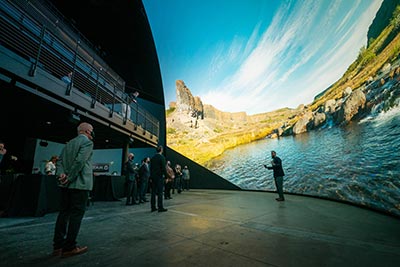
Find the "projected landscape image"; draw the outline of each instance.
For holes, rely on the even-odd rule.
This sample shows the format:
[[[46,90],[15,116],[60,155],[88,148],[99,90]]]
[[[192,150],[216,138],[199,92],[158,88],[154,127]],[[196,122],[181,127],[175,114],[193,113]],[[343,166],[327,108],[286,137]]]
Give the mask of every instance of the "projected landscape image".
[[[270,162],[270,151],[274,149],[282,160],[285,172],[284,191],[345,201],[400,215],[400,82],[400,1],[272,1],[245,1],[233,1],[201,2],[189,7],[178,1],[160,2],[144,1],[158,52],[166,99],[167,137],[168,146],[244,189],[275,191],[272,172],[262,166]]]

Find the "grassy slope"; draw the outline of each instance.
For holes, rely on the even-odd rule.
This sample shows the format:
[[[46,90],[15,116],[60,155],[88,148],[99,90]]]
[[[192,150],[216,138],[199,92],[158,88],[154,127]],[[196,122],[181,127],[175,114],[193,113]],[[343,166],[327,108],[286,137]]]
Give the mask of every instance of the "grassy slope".
[[[249,122],[239,125],[235,123],[216,121],[209,121],[205,118],[204,123],[209,131],[197,132],[191,128],[180,125],[177,129],[173,128],[168,128],[168,145],[175,150],[201,164],[207,166],[208,161],[220,155],[226,150],[230,148],[264,138],[270,134],[276,129],[285,124],[289,127],[293,126],[299,118],[302,112],[298,110],[284,108],[271,112],[249,116]],[[346,73],[323,94],[309,105],[308,110],[315,111],[329,99],[338,99],[342,97],[344,89],[348,87],[355,89],[360,87],[367,81],[369,77],[374,77],[382,67],[385,64],[392,61],[398,57],[400,49],[400,36],[398,33],[389,43],[387,39],[393,34],[394,26],[390,25],[385,28],[377,39],[372,42],[368,48],[361,50],[359,57],[349,68]],[[167,120],[174,117],[175,111],[167,111]],[[377,55],[375,51],[380,51]],[[382,46],[387,43],[385,47]]]

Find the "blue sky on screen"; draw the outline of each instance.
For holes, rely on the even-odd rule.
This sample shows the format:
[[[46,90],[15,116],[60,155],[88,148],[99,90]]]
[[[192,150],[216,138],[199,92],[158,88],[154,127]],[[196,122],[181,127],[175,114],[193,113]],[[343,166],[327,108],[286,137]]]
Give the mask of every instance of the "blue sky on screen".
[[[340,78],[349,66],[356,58],[362,46],[366,45],[368,29],[383,0],[211,0],[143,0],[152,31],[159,59],[167,108],[171,101],[176,101],[175,80],[183,80],[194,96],[199,96],[205,104],[210,104],[222,111],[233,112],[245,111],[250,115],[274,110],[285,107],[295,108],[300,104],[309,104],[317,94],[324,90]]]

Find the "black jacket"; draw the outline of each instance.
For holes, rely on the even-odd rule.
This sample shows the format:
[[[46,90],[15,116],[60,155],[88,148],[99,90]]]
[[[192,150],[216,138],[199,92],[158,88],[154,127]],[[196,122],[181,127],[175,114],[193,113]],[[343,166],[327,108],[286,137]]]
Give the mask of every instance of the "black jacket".
[[[152,179],[162,179],[166,174],[166,160],[164,156],[158,153],[151,158],[150,165],[150,174]]]
[[[273,159],[273,163],[272,167],[266,167],[273,170],[273,174],[274,178],[285,175],[282,166],[282,162],[280,158],[276,156]]]

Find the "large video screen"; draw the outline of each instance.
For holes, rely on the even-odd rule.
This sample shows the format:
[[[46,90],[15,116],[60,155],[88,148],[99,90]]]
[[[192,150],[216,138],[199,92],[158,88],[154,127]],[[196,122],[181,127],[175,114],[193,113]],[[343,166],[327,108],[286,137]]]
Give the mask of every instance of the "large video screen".
[[[155,42],[161,69],[166,104],[167,134],[167,146],[207,168],[243,189],[275,191],[273,172],[263,166],[271,166],[271,151],[275,150],[285,171],[283,191],[351,202],[400,216],[400,10],[399,1],[376,0],[372,1],[290,0],[215,1],[145,0],[144,4]]]

